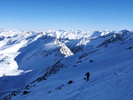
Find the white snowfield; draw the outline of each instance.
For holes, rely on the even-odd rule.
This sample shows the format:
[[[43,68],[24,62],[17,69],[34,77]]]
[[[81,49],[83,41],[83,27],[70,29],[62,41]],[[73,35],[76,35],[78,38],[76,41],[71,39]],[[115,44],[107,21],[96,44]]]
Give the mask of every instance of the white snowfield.
[[[103,31],[101,32],[97,31],[91,32],[87,31],[83,31],[49,30],[43,31],[23,31],[12,29],[13,30],[0,29],[0,100],[133,100],[133,32],[128,30],[114,31]],[[87,72],[90,72],[90,77],[88,82],[84,79]]]

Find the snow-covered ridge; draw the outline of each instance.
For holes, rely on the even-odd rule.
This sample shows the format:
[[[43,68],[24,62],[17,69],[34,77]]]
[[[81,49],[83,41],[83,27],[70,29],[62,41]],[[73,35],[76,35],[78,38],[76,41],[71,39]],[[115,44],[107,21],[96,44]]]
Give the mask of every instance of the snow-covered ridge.
[[[117,33],[118,34],[124,34],[129,32],[129,33],[133,31],[124,30],[118,31],[112,31],[114,30],[110,31],[106,30],[107,31],[90,31],[92,32],[88,31],[77,31],[69,30],[71,31],[63,30],[50,30],[42,31],[44,30],[40,31],[26,31],[14,30],[16,29],[10,30],[4,29],[2,30],[1,28],[0,32],[0,36],[2,36],[6,37],[10,36],[10,37],[22,34],[26,35],[27,34],[33,34],[31,35],[36,34],[41,34],[50,36],[55,37],[59,39],[61,38],[62,39],[70,39],[68,40],[72,39],[76,39],[87,38],[93,37],[93,38],[95,37],[104,36],[104,35]]]
[[[132,37],[133,32],[127,31],[129,30],[115,31],[101,31],[103,32],[96,31],[92,32],[86,31],[69,31],[61,30],[53,31],[55,30],[39,31],[26,31],[14,30],[16,29],[11,30],[1,29],[0,32],[0,54],[5,56],[1,56],[1,63],[0,63],[2,67],[1,68],[0,76],[5,74],[8,75],[13,75],[13,72],[12,74],[7,71],[8,69],[6,70],[7,72],[2,71],[3,69],[4,71],[3,66],[8,66],[7,68],[9,68],[17,72],[18,75],[18,73],[22,72],[23,68],[21,64],[19,67],[18,66],[20,61],[17,61],[16,67],[13,67],[14,65],[12,62],[16,63],[16,61],[12,60],[15,58],[15,60],[17,56],[20,52],[20,55],[24,55],[21,49],[22,48],[24,47],[25,48],[25,52],[29,52],[29,55],[26,55],[24,56],[28,56],[25,58],[28,59],[32,58],[32,55],[40,55],[40,53],[36,53],[40,51],[44,58],[45,57],[52,54],[56,51],[61,54],[64,54],[66,58],[67,57],[75,54],[84,50],[90,50],[98,47],[118,40],[123,41],[129,38],[133,38]],[[22,70],[18,72],[17,71],[17,70],[18,68]],[[3,59],[5,59],[6,60],[4,60],[6,64],[4,64]],[[57,61],[57,59],[53,59],[53,61]],[[11,58],[7,60],[4,58]],[[6,63],[11,63],[11,64],[6,65],[8,64]],[[29,63],[30,67],[32,64]],[[60,55],[56,53],[55,55]],[[14,56],[12,55],[14,52]],[[11,54],[9,55],[6,54]],[[28,66],[27,69],[28,71]],[[29,48],[30,46],[30,50]]]

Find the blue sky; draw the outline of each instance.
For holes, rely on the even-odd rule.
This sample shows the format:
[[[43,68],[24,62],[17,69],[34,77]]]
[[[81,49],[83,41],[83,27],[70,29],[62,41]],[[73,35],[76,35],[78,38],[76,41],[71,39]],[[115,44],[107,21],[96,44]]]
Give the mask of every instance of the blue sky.
[[[97,30],[101,31],[102,30],[120,30],[124,29],[133,30],[133,5],[133,0],[0,0],[0,28],[4,28],[11,29],[11,28],[23,30],[47,30],[51,29],[56,30],[56,29],[75,30],[88,30],[92,31]]]

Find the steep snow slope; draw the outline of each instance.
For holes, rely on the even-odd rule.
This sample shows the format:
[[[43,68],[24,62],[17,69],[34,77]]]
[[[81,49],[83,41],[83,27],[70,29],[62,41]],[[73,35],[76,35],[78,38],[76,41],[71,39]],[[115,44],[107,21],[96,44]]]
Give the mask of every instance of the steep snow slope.
[[[29,34],[25,34],[25,36],[21,31],[9,30],[11,31],[6,31],[0,32],[0,38],[3,38],[0,41],[0,76],[7,74],[5,75],[17,75],[21,72],[23,72],[23,70],[17,70],[18,66],[16,62],[15,60],[14,62],[14,58],[20,53],[18,52],[17,51],[27,43],[27,40],[24,39],[29,36]]]
[[[35,99],[44,100],[105,100],[132,100],[133,98],[133,63],[133,44],[132,46],[133,38],[133,33],[127,30],[117,31],[90,32],[72,31],[65,31],[61,30],[57,31],[27,32],[21,31],[22,34],[13,33],[12,38],[11,36],[10,40],[7,39],[8,35],[4,37],[3,32],[8,33],[12,30],[6,31],[2,30],[0,34],[1,40],[0,40],[3,44],[0,49],[0,53],[4,54],[1,58],[5,55],[15,55],[10,57],[9,59],[11,63],[16,62],[16,70],[22,72],[17,76],[5,76],[0,78],[0,100],[10,99],[13,100],[37,100]],[[85,74],[88,70],[91,74],[89,83],[84,80]],[[15,42],[13,43],[9,45],[2,41],[11,41],[12,40]],[[18,49],[10,51],[10,45],[12,47],[16,46]],[[2,66],[0,70],[5,67],[2,60],[1,65]],[[6,74],[6,71],[2,71],[2,74]],[[68,84],[71,79],[72,83]],[[6,69],[10,72],[12,70]],[[9,52],[3,52],[7,50]],[[89,61],[93,59],[93,62]],[[24,43],[21,45],[19,44]]]

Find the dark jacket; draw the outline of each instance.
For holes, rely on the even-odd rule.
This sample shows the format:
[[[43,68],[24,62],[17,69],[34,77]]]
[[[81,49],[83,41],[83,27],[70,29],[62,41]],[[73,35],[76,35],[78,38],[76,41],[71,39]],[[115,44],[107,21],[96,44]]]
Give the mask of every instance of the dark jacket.
[[[88,77],[90,76],[90,73],[88,72],[84,75]]]

